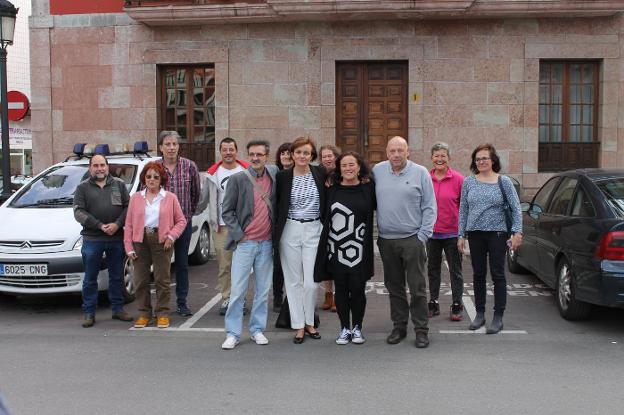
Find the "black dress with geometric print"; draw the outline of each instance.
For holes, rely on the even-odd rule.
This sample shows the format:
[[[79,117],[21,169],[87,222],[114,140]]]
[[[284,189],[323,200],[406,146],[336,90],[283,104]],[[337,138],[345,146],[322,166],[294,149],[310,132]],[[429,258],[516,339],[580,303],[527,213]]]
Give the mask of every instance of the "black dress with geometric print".
[[[344,186],[337,183],[332,204],[329,208],[329,218],[330,224],[327,242],[327,270],[331,275],[340,274],[360,274],[364,255],[364,238],[366,234],[366,219],[371,207],[363,193],[362,184],[351,186]]]

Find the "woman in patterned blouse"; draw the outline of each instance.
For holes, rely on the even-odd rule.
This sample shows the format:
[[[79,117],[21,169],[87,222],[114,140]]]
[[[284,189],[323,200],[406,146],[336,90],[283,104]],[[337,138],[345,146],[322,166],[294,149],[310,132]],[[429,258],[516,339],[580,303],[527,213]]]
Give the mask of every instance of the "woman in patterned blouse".
[[[522,243],[522,217],[519,199],[509,178],[498,174],[501,168],[500,161],[495,149],[491,144],[484,144],[477,147],[472,154],[471,170],[475,175],[466,178],[463,183],[460,204],[458,250],[464,252],[464,235],[469,240],[474,279],[474,288],[476,316],[469,328],[474,331],[485,324],[486,285],[487,263],[489,255],[490,272],[494,286],[494,316],[491,324],[487,329],[486,334],[495,334],[504,328],[502,319],[506,304],[505,254],[508,245],[511,249],[516,249]],[[513,211],[511,229],[507,228],[505,208],[505,199]]]

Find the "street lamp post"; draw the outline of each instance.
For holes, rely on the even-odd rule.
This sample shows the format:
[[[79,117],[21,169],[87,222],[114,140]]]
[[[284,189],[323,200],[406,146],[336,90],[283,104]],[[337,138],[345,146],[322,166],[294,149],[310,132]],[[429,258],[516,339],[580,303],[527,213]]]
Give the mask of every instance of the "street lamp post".
[[[3,188],[1,198],[4,202],[11,194],[10,154],[9,139],[9,126],[8,113],[7,90],[7,46],[12,45],[14,33],[16,17],[18,10],[13,4],[6,0],[0,0],[0,101],[0,111],[2,134],[1,132],[2,152],[2,164]]]

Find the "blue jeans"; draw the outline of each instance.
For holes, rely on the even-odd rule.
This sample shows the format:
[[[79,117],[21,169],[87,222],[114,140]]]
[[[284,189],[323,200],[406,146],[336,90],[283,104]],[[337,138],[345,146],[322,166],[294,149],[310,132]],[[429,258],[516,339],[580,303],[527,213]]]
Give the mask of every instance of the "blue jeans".
[[[188,256],[192,233],[192,224],[190,220],[181,235],[174,244],[175,262],[174,267],[176,278],[176,288],[177,306],[187,305],[187,298],[189,290],[188,265]]]
[[[94,241],[84,240],[81,251],[85,272],[82,289],[82,294],[83,302],[82,309],[85,314],[94,315],[97,307],[98,293],[98,276],[102,259],[104,252],[106,255],[108,268],[109,280],[108,296],[111,304],[113,313],[118,312],[123,310],[124,301],[123,296],[123,264],[125,255],[123,241],[119,240],[103,241]]]
[[[273,262],[272,241],[268,241],[247,241],[239,243],[233,253],[231,272],[231,286],[230,302],[225,317],[225,327],[227,334],[240,339],[243,323],[243,308],[248,286],[250,273],[253,267],[255,282],[255,290],[249,325],[249,330],[252,335],[266,330],[268,307],[267,301],[272,279],[273,269]]]

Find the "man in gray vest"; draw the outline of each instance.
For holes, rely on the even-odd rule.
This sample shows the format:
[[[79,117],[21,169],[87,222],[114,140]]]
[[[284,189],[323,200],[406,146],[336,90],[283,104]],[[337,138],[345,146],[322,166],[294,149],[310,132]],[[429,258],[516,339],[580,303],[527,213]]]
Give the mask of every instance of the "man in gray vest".
[[[123,321],[132,321],[133,317],[123,310],[124,301],[123,294],[124,287],[123,268],[125,253],[123,243],[123,230],[129,199],[129,193],[123,180],[110,176],[108,162],[103,155],[95,155],[90,159],[89,170],[90,177],[78,185],[74,198],[74,217],[83,227],[81,234],[83,238],[83,242],[81,250],[85,273],[82,286],[84,320],[82,326],[86,328],[94,325],[98,294],[98,276],[104,253],[106,254],[109,282],[108,293],[112,309],[112,318]]]
[[[436,218],[436,202],[431,177],[426,168],[408,160],[409,152],[408,144],[404,138],[396,136],[388,141],[386,152],[388,160],[377,164],[373,169],[376,185],[378,231],[379,233],[378,244],[384,268],[384,282],[390,297],[391,317],[394,327],[387,339],[388,344],[397,344],[406,337],[408,320],[410,313],[416,336],[415,347],[424,348],[429,345],[428,330],[428,312],[426,288],[426,242],[432,234]],[[410,301],[408,302],[406,290],[406,282],[410,292]]]

